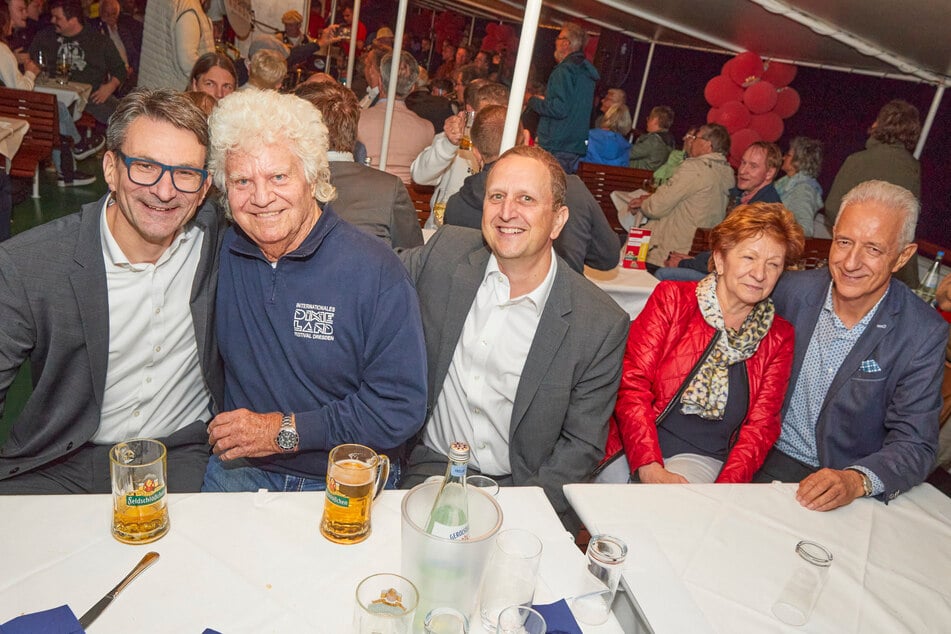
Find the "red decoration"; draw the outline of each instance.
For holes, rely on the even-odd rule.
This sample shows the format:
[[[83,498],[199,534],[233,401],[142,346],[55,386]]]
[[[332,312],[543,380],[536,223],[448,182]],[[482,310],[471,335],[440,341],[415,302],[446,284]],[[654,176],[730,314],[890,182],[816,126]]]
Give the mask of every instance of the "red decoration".
[[[718,75],[710,80],[707,84],[704,90],[704,96],[706,100],[711,106],[718,107],[729,101],[741,101],[743,94],[743,90],[738,86],[728,77],[724,75]]]
[[[795,65],[772,61],[767,64],[762,78],[772,83],[776,88],[780,88],[788,86],[796,76],[798,69]]]
[[[800,97],[797,91],[793,88],[789,87],[778,89],[776,104],[773,111],[779,116],[784,119],[789,118],[797,112],[800,106]]]
[[[721,109],[714,107],[709,110],[706,120],[707,124],[714,123],[718,123],[721,115]]]
[[[744,91],[743,98],[744,103],[752,114],[760,114],[768,112],[774,108],[777,98],[776,88],[770,82],[761,80],[753,84]]]
[[[759,56],[751,52],[744,52],[735,57],[729,65],[728,72],[730,78],[737,84],[744,87],[748,86],[763,76],[763,66],[762,61]]]
[[[784,129],[784,125],[781,117],[774,112],[768,112],[763,114],[756,114],[751,117],[750,128],[758,134],[762,140],[770,142],[777,142],[782,135]]]
[[[718,123],[725,126],[730,133],[732,134],[748,126],[750,121],[750,113],[744,104],[738,101],[729,101],[720,106],[720,115]]]
[[[755,130],[748,128],[744,128],[731,134],[731,146],[730,155],[731,163],[738,165],[741,158],[746,149],[753,143],[762,140],[759,134]]]

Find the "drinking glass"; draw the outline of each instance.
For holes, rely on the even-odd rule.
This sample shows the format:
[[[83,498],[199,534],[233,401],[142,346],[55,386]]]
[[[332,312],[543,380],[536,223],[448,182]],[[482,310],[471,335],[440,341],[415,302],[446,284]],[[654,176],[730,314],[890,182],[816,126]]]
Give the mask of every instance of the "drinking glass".
[[[407,579],[396,574],[380,573],[365,577],[356,587],[356,605],[354,613],[353,630],[354,634],[412,634],[412,625],[419,598],[415,585]]]
[[[378,454],[368,447],[356,444],[346,444],[335,447],[330,453],[328,459],[324,510],[320,526],[321,533],[328,539],[336,543],[351,544],[365,540],[371,534],[370,511],[372,502],[382,489],[389,473],[389,461],[386,455]]]
[[[71,56],[68,50],[64,47],[58,52],[57,59],[57,71],[58,75],[56,81],[61,85],[66,85],[69,81],[69,75],[71,68]]]
[[[608,535],[592,536],[587,549],[587,574],[585,574],[582,588],[572,601],[571,608],[573,613],[578,620],[586,624],[597,625],[603,624],[609,617],[627,552],[627,545],[619,538]]]
[[[467,486],[480,488],[494,497],[497,497],[500,489],[497,481],[489,476],[481,475],[473,475],[467,477]]]
[[[486,631],[490,631],[496,626],[500,614],[506,607],[516,605],[530,606],[533,599],[538,568],[542,550],[542,544],[538,537],[526,530],[518,529],[509,529],[498,534],[483,580],[480,593],[480,614]]]
[[[41,50],[37,52],[37,56],[36,61],[37,65],[40,69],[40,76],[43,77],[46,75],[47,67],[47,61],[43,52]]]
[[[161,442],[149,439],[133,439],[115,444],[109,451],[113,507],[112,535],[122,543],[141,544],[155,541],[166,534],[170,526],[166,495],[166,448]]]
[[[424,630],[425,634],[468,634],[469,630],[469,622],[465,615],[455,609],[448,607],[439,607],[431,610],[426,616],[424,622]]]
[[[496,631],[497,634],[546,634],[547,626],[545,619],[540,613],[529,607],[516,605],[505,608],[499,615]]]
[[[825,584],[833,558],[832,553],[825,547],[815,542],[803,540],[797,543],[796,551],[800,559],[796,568],[787,581],[780,595],[772,607],[773,614],[781,621],[790,625],[801,626],[808,622]]]

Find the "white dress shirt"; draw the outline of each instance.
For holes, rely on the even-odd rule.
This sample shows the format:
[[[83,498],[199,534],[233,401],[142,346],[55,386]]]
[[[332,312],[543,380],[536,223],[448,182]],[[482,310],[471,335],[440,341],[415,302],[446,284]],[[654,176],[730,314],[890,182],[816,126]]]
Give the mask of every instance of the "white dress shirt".
[[[427,424],[424,439],[425,446],[447,455],[452,441],[463,440],[470,444],[470,464],[487,475],[506,475],[511,473],[509,454],[510,427],[514,401],[525,362],[552,286],[557,266],[555,254],[552,250],[550,268],[543,282],[528,294],[511,299],[509,279],[499,270],[495,255],[490,256],[483,279],[469,312],[432,415]]]
[[[190,307],[192,286],[200,258],[204,233],[194,224],[185,227],[156,263],[131,264],[110,232],[104,211],[101,222],[101,239],[106,273],[109,304],[109,352],[104,395],[99,429],[91,440],[98,444],[110,444],[134,437],[163,437],[196,421],[210,419],[210,395],[203,380]]]

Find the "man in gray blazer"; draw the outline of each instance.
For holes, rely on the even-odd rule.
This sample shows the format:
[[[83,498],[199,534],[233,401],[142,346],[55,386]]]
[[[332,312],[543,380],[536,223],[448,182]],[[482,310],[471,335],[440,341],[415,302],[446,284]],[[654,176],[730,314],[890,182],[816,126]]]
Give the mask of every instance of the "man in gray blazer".
[[[409,453],[402,486],[412,486],[430,475],[444,473],[449,443],[458,440],[471,444],[470,467],[506,484],[541,486],[567,526],[572,524],[562,485],[581,480],[604,455],[608,420],[615,402],[630,317],[610,297],[574,271],[553,251],[552,244],[567,220],[565,175],[557,161],[541,148],[520,146],[507,151],[489,172],[481,231],[445,225],[424,247],[401,254],[416,285],[421,305],[428,360],[427,423]]]
[[[111,118],[103,167],[110,194],[78,212],[28,231],[0,245],[0,406],[19,367],[29,359],[34,390],[0,450],[0,493],[103,493],[111,491],[108,451],[113,443],[138,436],[161,439],[168,447],[168,486],[171,491],[199,491],[209,453],[205,425],[220,403],[223,381],[212,322],[221,228],[217,213],[210,205],[195,214],[210,185],[204,168],[208,135],[205,115],[179,92],[138,90],[125,97]]]
[[[357,127],[361,111],[353,92],[337,83],[304,83],[295,90],[296,95],[312,103],[321,113],[329,132],[329,147],[328,156],[331,173],[331,182],[337,190],[337,197],[330,205],[340,217],[366,232],[381,238],[394,248],[409,248],[421,245],[423,241],[417,214],[404,184],[398,177],[354,162],[353,149],[356,142]]]

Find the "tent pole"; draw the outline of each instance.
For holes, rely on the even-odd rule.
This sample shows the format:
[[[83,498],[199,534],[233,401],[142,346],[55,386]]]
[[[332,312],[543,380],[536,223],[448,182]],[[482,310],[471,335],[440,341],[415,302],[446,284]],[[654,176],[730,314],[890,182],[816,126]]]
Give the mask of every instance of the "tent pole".
[[[328,74],[330,74],[330,69],[331,65],[333,44],[327,45],[327,53],[324,70]],[[337,0],[332,0],[331,6],[330,17],[329,15],[330,24],[334,24],[336,19]],[[339,74],[339,68],[338,70],[338,76]]]
[[[386,89],[386,102],[379,170],[385,171],[388,153],[392,120],[394,108],[397,97],[396,90],[399,77],[400,58],[402,51],[403,36],[405,28],[406,16],[408,5],[408,0],[400,0],[399,4],[390,69],[390,76],[388,85]]]
[[[471,18],[469,31],[468,36],[468,41],[467,43],[471,46],[473,40],[475,23],[476,18],[473,15]]]
[[[925,120],[914,154],[915,159],[920,159],[921,154],[927,139],[945,90],[945,85],[939,85],[937,89],[930,108]]]
[[[636,129],[637,123],[640,119],[640,114],[643,98],[645,92],[655,47],[656,42],[652,41],[650,45],[638,96],[637,102],[635,108],[634,116],[632,120],[632,124]]]
[[[500,150],[500,154],[514,146],[521,114],[528,74],[530,69],[542,2],[542,0],[526,0],[525,9],[510,94]]]
[[[352,20],[351,31],[350,48],[348,57],[347,72],[347,87],[353,86],[352,80],[356,53],[356,42],[358,37],[361,0],[354,0],[352,12],[353,19]]]

